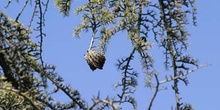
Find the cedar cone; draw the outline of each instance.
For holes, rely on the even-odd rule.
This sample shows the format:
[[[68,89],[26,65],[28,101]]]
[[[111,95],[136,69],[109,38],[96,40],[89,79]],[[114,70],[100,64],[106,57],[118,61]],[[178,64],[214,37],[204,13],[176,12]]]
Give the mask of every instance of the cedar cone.
[[[90,67],[91,70],[93,71],[97,69],[98,68],[99,69],[103,69],[103,65],[104,65],[106,58],[105,60],[105,56],[102,52],[94,50],[88,50],[86,56],[85,54],[85,58],[87,62]]]

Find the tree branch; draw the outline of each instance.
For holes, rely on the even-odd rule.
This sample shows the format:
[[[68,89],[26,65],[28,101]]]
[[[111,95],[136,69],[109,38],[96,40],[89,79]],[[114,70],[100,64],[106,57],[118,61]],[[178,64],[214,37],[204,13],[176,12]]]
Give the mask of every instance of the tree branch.
[[[191,73],[192,73],[198,69],[199,69],[206,66],[211,65],[209,64],[202,64],[204,65],[200,65],[190,70],[189,70],[185,73],[180,74],[174,77],[170,76],[170,78],[166,78],[158,83],[163,84],[164,84],[164,83],[172,81],[176,79],[179,79],[181,77],[186,76]]]
[[[158,92],[159,92],[159,88],[160,84],[159,81],[158,76],[155,72],[154,76],[156,81],[156,85],[154,93],[152,98],[151,99],[147,110],[151,110],[151,108],[156,97]]]
[[[24,10],[27,5],[27,4],[29,1],[30,0],[26,0],[26,3],[25,1],[24,5],[18,14],[15,20],[15,22],[17,22],[20,16]]]

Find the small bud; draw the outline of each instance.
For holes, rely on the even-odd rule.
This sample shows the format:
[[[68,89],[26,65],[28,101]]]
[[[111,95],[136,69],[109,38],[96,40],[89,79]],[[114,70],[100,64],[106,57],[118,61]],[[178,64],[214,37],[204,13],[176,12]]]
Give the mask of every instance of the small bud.
[[[141,40],[145,42],[148,41],[145,39],[147,38],[143,36],[142,38],[141,36]]]
[[[120,7],[115,7],[113,11],[115,13],[117,13],[121,10]]]

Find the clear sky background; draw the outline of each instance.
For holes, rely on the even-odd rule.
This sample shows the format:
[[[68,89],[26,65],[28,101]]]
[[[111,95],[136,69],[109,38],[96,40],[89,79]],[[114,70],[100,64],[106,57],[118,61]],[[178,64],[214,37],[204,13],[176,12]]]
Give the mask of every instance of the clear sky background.
[[[91,71],[84,58],[90,42],[91,33],[82,34],[81,38],[77,38],[73,36],[73,28],[79,24],[81,20],[80,16],[76,16],[73,9],[83,3],[83,1],[74,1],[73,6],[69,17],[64,17],[59,13],[52,0],[50,2],[49,9],[46,16],[46,26],[44,32],[48,35],[44,40],[44,58],[47,63],[56,65],[57,71],[64,79],[66,83],[71,85],[76,89],[80,91],[82,98],[86,100],[90,103],[93,96],[97,96],[99,90],[101,98],[105,98],[108,94],[111,97],[116,97],[116,93],[120,93],[120,89],[114,88],[114,84],[120,81],[121,73],[115,66],[118,59],[128,56],[132,48],[128,38],[122,34],[118,34],[111,39],[106,55],[106,61],[103,70]],[[200,64],[209,63],[211,65],[198,70],[188,76],[190,83],[187,87],[182,82],[180,88],[180,96],[183,98],[181,102],[191,103],[196,110],[219,110],[220,98],[220,86],[219,88],[220,80],[220,45],[219,43],[220,39],[219,34],[220,30],[219,25],[220,25],[219,0],[197,0],[196,5],[198,8],[198,12],[197,16],[198,26],[194,27],[190,24],[187,28],[190,34],[190,43],[188,52],[192,56],[198,59]],[[134,95],[137,99],[139,110],[145,110],[153,93],[148,88],[144,87],[144,75],[141,70],[140,63],[140,57],[136,57],[135,61],[132,63],[134,68],[139,72],[139,76],[138,80],[139,85],[135,94]],[[152,110],[170,110],[171,106],[175,106],[175,98],[171,86],[172,82],[161,86],[167,87],[167,90],[160,91],[154,103]],[[19,7],[12,6],[17,3],[12,4],[5,12],[13,18],[17,15],[22,4],[21,2]],[[164,62],[164,57],[161,53],[156,44],[153,50],[153,57],[155,58],[155,62]],[[21,17],[21,22],[27,23],[30,18],[30,10],[26,9],[24,14]],[[157,67],[160,75],[167,71],[165,70],[163,64]],[[65,101],[67,99],[62,95],[58,94],[56,97],[61,100]],[[3,5],[5,1],[1,0],[0,3],[0,11],[4,10]],[[164,79],[160,76],[160,80]]]

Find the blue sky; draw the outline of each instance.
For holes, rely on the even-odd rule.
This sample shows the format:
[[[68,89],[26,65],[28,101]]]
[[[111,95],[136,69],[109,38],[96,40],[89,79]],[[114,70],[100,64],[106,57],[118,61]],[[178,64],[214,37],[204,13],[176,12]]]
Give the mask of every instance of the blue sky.
[[[73,29],[80,23],[81,19],[80,17],[75,15],[73,9],[80,5],[79,1],[74,1],[72,10],[69,17],[64,17],[59,13],[52,0],[50,2],[49,10],[46,16],[46,24],[45,31],[47,36],[44,40],[44,58],[47,63],[56,65],[57,71],[64,79],[67,84],[71,84],[74,88],[80,91],[83,98],[90,102],[92,97],[97,95],[99,90],[103,99],[108,95],[111,97],[116,97],[116,94],[120,92],[120,90],[113,87],[120,80],[121,74],[119,70],[115,67],[118,59],[128,56],[131,51],[131,45],[129,39],[122,34],[118,34],[111,39],[106,55],[107,59],[103,70],[91,71],[84,58],[90,42],[91,33],[83,33],[80,39],[73,36]],[[190,34],[190,43],[188,52],[192,56],[198,59],[200,64],[207,63],[211,64],[211,65],[198,70],[188,76],[190,83],[187,87],[182,82],[180,88],[180,95],[183,99],[182,102],[190,103],[198,110],[219,110],[220,88],[219,86],[220,82],[219,78],[220,76],[220,62],[219,58],[220,52],[219,48],[220,46],[219,42],[220,40],[219,36],[220,15],[218,11],[220,1],[216,0],[208,1],[197,0],[196,6],[198,7],[198,13],[197,17],[198,21],[198,26],[196,27],[189,25],[187,29]],[[139,57],[137,57],[133,63],[134,68],[138,71],[140,76],[138,80],[139,85],[134,96],[137,97],[138,105],[138,109],[141,110],[146,109],[152,94],[149,88],[144,87],[144,75],[141,70],[140,66]],[[167,87],[167,90],[160,91],[154,103],[153,110],[169,110],[171,106],[175,106],[174,98],[174,94],[171,88],[171,82],[161,86]],[[5,12],[13,18],[19,12],[18,8],[12,6]],[[156,62],[164,61],[164,56],[161,54],[157,54],[157,52],[152,52]],[[27,22],[30,17],[28,14],[21,15],[21,22]],[[167,72],[162,66],[158,66],[159,74],[163,74],[163,72]],[[64,96],[57,95],[58,98],[62,100],[66,100]],[[2,1],[0,1],[0,10],[3,10]],[[30,12],[30,10],[25,10],[25,14]],[[155,46],[152,51],[159,49]],[[162,80],[163,76],[159,79]]]

